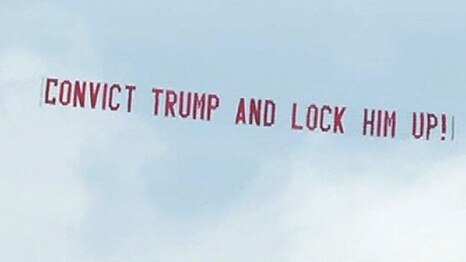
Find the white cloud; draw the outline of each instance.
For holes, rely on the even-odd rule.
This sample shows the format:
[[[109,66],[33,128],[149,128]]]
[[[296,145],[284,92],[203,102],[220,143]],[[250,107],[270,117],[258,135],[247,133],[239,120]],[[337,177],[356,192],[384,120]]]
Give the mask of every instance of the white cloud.
[[[243,204],[233,211],[220,222],[198,236],[190,247],[181,249],[173,248],[163,261],[366,261],[464,261],[466,254],[462,245],[466,240],[466,207],[465,203],[466,195],[462,189],[466,186],[465,172],[466,155],[426,165],[419,161],[408,161],[397,163],[383,164],[383,157],[362,157],[365,162],[374,161],[378,164],[348,179],[351,172],[342,171],[338,167],[330,168],[330,172],[322,173],[321,170],[332,163],[308,161],[319,157],[317,153],[308,153],[293,164],[289,176],[289,183],[273,197],[267,200],[259,198],[260,190],[252,194]],[[350,157],[346,155],[349,162],[342,164],[351,169],[351,162],[358,162],[362,156],[354,155]],[[380,176],[381,168],[389,168],[393,173],[402,172],[392,176]],[[410,183],[400,181],[399,176],[415,176]],[[393,159],[397,158],[404,159],[400,151],[393,152]],[[402,170],[417,170],[416,175]],[[264,179],[271,179],[274,174],[267,174]]]
[[[2,161],[0,168],[0,193],[2,201],[0,203],[2,215],[0,219],[0,250],[4,259],[19,261],[62,261],[78,252],[79,244],[71,236],[77,233],[78,226],[87,209],[88,201],[87,194],[81,180],[75,174],[74,160],[79,157],[79,130],[62,119],[57,121],[39,109],[40,73],[46,71],[47,65],[40,57],[27,52],[15,51],[2,51],[1,56],[1,75],[0,79],[1,91],[0,138],[0,157]]]
[[[163,146],[153,134],[149,125],[138,117],[130,118],[126,115],[54,107],[40,106],[41,79],[50,74],[75,77],[98,78],[101,74],[99,59],[84,27],[66,10],[51,6],[38,4],[25,8],[9,8],[10,12],[5,13],[2,19],[9,19],[17,28],[2,28],[4,34],[11,33],[12,39],[3,43],[0,52],[0,248],[2,260],[9,261],[88,261],[98,257],[87,245],[97,234],[86,234],[83,229],[104,204],[100,191],[90,186],[87,175],[91,160],[113,162],[118,172],[105,174],[118,182],[119,188],[126,190],[117,192],[124,201],[113,211],[103,213],[122,218],[122,210],[135,211],[134,219],[155,217],[154,208],[146,203],[140,188],[140,168],[144,162],[159,155]],[[64,48],[50,56],[41,46],[33,44],[58,40]],[[46,23],[26,39],[18,31],[31,22]],[[33,9],[46,11],[46,20],[43,13],[29,12]],[[70,25],[65,29],[54,26],[63,23]],[[52,33],[61,36],[59,40],[55,37],[49,37]],[[97,225],[104,225],[106,221],[98,221]],[[22,44],[12,47],[17,40]],[[103,192],[108,195],[115,192]]]
[[[163,146],[145,119],[123,115],[44,107],[39,107],[40,79],[47,73],[76,77],[97,77],[102,74],[98,56],[85,29],[63,10],[53,9],[43,27],[52,26],[52,30],[41,30],[41,25],[35,25],[36,33],[29,39],[20,33],[13,35],[15,40],[29,45],[0,50],[0,215],[0,253],[3,260],[12,261],[293,261],[464,261],[466,257],[462,244],[466,242],[465,170],[466,155],[431,163],[410,156],[419,148],[400,146],[380,157],[340,150],[334,144],[330,150],[345,161],[335,164],[332,154],[303,153],[290,164],[279,160],[265,163],[264,172],[245,198],[220,219],[207,219],[206,223],[189,225],[189,230],[178,228],[178,224],[163,223],[158,218],[157,201],[145,195],[141,171],[147,161],[153,160],[163,152]],[[322,35],[322,45],[328,43],[327,51],[343,64],[366,69],[385,61],[392,50],[387,33],[382,32],[368,20],[360,19],[352,24],[363,26],[353,32],[342,33],[344,24],[323,23],[323,30],[332,33]],[[31,47],[39,40],[51,39],[62,30],[58,25],[64,21],[70,25],[56,47],[67,47],[49,56]],[[89,181],[88,168],[97,163],[108,167],[100,175],[107,177],[112,185],[100,185]],[[42,18],[33,12],[36,7],[43,11],[52,8],[38,4],[24,11],[25,22],[13,23],[19,27]],[[365,44],[375,44],[369,52],[360,45],[367,35],[378,37]],[[334,35],[349,36],[345,47]],[[6,19],[13,19],[16,9]],[[318,149],[326,145],[310,145]],[[44,37],[39,32],[49,32]]]

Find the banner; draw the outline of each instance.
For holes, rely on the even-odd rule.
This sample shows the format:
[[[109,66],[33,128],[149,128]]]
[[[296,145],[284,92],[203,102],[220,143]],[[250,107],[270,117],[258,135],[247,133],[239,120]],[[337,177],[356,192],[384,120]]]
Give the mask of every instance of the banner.
[[[237,97],[232,124],[270,128],[276,128],[276,124],[281,121],[288,121],[288,128],[292,131],[307,131],[317,133],[329,133],[337,135],[343,135],[347,132],[346,115],[353,113],[359,115],[359,133],[363,136],[392,139],[397,138],[401,128],[409,128],[410,139],[429,141],[433,140],[446,141],[455,141],[455,115],[444,112],[435,112],[427,111],[406,113],[379,108],[362,108],[355,112],[349,112],[347,105],[338,105],[327,103],[317,103],[311,102],[304,104],[297,102],[293,102],[289,104],[279,104],[275,99],[267,98]],[[50,106],[84,108],[102,111],[110,111],[132,113],[134,105],[134,98],[137,92],[136,84],[111,83],[95,81],[63,79],[52,77],[47,77],[44,82],[41,103]],[[215,120],[216,113],[222,110],[222,98],[220,94],[185,90],[181,91],[155,86],[150,93],[142,94],[152,97],[152,108],[147,110],[156,118],[170,118],[187,119],[210,122]],[[290,113],[286,119],[278,119],[278,108],[288,108]],[[400,121],[409,118],[409,126],[405,123],[400,125]]]

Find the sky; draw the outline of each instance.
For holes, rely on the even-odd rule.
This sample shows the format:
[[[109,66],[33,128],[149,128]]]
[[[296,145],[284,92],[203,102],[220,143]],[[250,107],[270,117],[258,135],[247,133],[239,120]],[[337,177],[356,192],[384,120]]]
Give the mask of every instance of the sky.
[[[284,261],[466,261],[466,165],[465,134],[466,68],[466,3],[462,1],[397,1],[361,0],[323,1],[269,1],[257,0],[116,2],[112,1],[19,1],[1,0],[0,9],[0,255],[6,261]],[[44,105],[42,81],[46,76],[137,84],[137,93],[132,114]],[[400,122],[400,136],[393,140],[361,136],[359,111],[365,107],[397,110],[402,120],[414,112],[446,112],[456,118],[456,139],[452,141],[421,141],[410,138],[409,124]],[[222,107],[211,122],[153,117],[151,89],[156,86],[193,91],[218,93],[222,99]],[[344,135],[291,131],[289,117],[292,102],[299,102],[304,108],[311,103],[348,106],[347,131]],[[239,97],[274,98],[279,107],[277,124],[274,128],[234,125],[235,106]]]

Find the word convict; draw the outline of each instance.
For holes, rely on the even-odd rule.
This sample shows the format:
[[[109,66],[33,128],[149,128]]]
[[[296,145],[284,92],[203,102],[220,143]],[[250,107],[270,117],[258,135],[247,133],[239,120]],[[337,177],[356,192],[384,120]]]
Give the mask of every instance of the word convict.
[[[44,100],[45,104],[86,108],[106,110],[116,111],[123,110],[131,113],[134,94],[137,86],[128,84],[112,83],[76,80],[70,80],[66,79],[62,80],[55,78],[46,78],[45,83]]]

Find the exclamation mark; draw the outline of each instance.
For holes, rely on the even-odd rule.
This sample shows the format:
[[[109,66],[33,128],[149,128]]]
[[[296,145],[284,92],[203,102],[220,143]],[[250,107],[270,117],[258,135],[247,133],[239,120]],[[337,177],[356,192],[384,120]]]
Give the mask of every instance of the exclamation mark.
[[[446,114],[442,114],[441,119],[441,130],[442,136],[441,134],[441,139],[443,142],[446,138],[447,126],[447,119]]]

